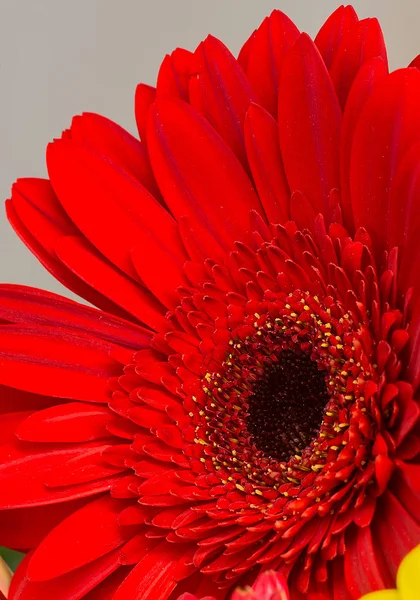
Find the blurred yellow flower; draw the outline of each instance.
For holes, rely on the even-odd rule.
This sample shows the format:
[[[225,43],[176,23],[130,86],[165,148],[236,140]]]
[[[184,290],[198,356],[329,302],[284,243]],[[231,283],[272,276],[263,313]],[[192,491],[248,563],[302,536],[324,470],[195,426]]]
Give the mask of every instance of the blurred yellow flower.
[[[5,561],[0,557],[0,595],[2,594],[7,597],[8,592],[12,575],[12,573]]]
[[[359,600],[420,600],[420,544],[409,553],[408,553],[401,563],[397,575],[397,589],[393,590],[384,590],[370,593],[364,596]]]

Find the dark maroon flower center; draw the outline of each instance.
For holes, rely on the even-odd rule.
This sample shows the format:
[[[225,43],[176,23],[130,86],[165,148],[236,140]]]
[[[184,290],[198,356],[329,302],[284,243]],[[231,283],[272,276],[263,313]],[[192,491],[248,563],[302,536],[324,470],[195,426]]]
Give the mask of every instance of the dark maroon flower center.
[[[248,400],[247,428],[257,448],[267,456],[282,461],[287,461],[294,455],[300,455],[302,451],[318,434],[323,418],[324,409],[329,399],[325,378],[328,373],[319,369],[316,363],[308,355],[290,350],[284,350],[265,368],[263,376],[253,385],[253,393]]]

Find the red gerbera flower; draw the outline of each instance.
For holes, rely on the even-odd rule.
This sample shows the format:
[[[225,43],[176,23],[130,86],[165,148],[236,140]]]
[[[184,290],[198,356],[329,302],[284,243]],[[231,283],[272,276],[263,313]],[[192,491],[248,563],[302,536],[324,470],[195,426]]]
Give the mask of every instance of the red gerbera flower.
[[[107,600],[172,600],[185,592],[224,600],[238,586],[252,585],[259,573],[271,568],[287,578],[292,599],[352,600],[371,590],[394,586],[398,563],[420,540],[420,457],[418,388],[420,379],[419,231],[420,227],[420,73],[414,66],[388,74],[385,45],[376,19],[359,21],[352,7],[341,7],[331,16],[313,41],[277,10],[247,40],[237,60],[219,40],[209,36],[193,53],[180,49],[164,59],[155,89],[141,84],[136,92],[136,115],[141,142],[100,115],[84,114],[47,151],[49,180],[21,179],[15,184],[7,212],[13,227],[48,270],[62,283],[106,313],[36,289],[5,285],[0,288],[1,399],[0,504],[0,543],[30,552],[16,573],[9,596],[13,600]]]

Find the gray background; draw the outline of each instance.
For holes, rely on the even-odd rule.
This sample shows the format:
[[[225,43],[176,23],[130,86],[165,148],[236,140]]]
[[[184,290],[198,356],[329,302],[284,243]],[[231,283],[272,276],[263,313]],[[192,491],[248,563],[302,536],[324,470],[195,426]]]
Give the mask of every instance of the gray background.
[[[192,50],[209,32],[221,38],[235,54],[242,43],[272,9],[280,8],[292,18],[300,29],[314,35],[328,15],[342,3],[329,0],[164,0],[0,0],[0,197],[8,198],[11,184],[18,176],[45,176],[44,149],[47,143],[69,125],[72,116],[83,111],[99,112],[114,120],[134,133],[133,96],[136,84],[141,81],[154,85],[160,63],[165,54],[179,46]],[[353,3],[360,17],[375,16],[380,20],[388,47],[391,68],[407,65],[420,50],[420,0],[358,0]],[[27,284],[70,295],[64,288],[45,272],[14,234],[1,211],[0,216],[0,281]]]

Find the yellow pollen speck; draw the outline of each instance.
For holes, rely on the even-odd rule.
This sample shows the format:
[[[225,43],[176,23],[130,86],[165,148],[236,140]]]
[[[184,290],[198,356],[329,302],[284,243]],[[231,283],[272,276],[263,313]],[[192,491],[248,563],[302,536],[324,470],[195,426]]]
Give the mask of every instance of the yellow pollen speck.
[[[191,412],[187,413],[190,415],[188,416],[192,418],[194,415],[195,414]]]
[[[241,491],[244,492],[245,490],[245,488],[241,485],[240,484],[236,484],[236,488]]]
[[[310,309],[310,307],[306,305],[303,306],[305,307],[303,307],[305,311],[309,311]]]
[[[261,496],[263,495],[261,491],[262,490],[257,489],[253,490],[256,492],[254,493]]]

